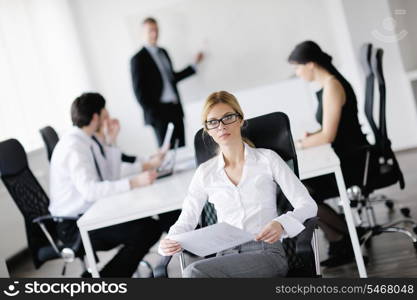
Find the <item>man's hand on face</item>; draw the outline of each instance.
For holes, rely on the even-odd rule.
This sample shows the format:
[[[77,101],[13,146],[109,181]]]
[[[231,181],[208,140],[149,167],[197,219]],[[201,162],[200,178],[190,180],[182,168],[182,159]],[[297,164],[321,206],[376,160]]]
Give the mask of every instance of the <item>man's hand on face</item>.
[[[118,135],[120,131],[120,123],[118,119],[111,119],[109,118],[103,121],[103,131],[105,138],[107,144],[114,145],[116,142]]]

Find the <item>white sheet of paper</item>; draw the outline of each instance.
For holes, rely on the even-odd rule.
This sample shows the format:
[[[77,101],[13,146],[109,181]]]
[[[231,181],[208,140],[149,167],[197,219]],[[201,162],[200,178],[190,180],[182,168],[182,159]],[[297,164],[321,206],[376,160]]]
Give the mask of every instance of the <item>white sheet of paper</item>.
[[[182,248],[199,256],[205,256],[213,254],[239,245],[247,242],[253,240],[255,236],[245,231],[226,223],[218,223],[213,225],[192,231],[180,234],[169,236],[169,239],[175,240],[181,244]]]

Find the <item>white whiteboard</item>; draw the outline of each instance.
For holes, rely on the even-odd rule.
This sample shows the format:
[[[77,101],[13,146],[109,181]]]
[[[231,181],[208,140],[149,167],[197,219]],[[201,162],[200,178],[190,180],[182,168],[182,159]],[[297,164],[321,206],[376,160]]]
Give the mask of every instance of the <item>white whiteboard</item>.
[[[232,92],[237,98],[247,119],[273,112],[280,111],[286,113],[290,120],[291,129],[294,139],[299,139],[305,131],[313,132],[320,128],[318,123],[316,122],[314,114],[317,106],[317,101],[312,94],[312,90],[308,84],[298,79],[291,79],[272,84],[257,87],[240,91]],[[185,107],[186,123],[186,138],[188,147],[192,147],[195,133],[202,127],[201,117],[204,101],[199,101],[189,104]]]
[[[309,0],[184,0],[172,5],[128,16],[127,23],[132,42],[132,54],[141,47],[141,21],[148,16],[152,16],[156,18],[160,26],[160,37],[159,44],[167,49],[173,59],[176,69],[180,69],[193,61],[195,55],[200,49],[205,52],[206,58],[199,68],[198,74],[180,84],[180,92],[185,103],[205,99],[209,93],[218,90],[236,91],[248,89],[277,82],[289,78],[294,73],[291,66],[287,62],[287,58],[290,52],[296,44],[305,39],[312,39],[324,44],[331,53],[333,48],[332,34],[325,17],[326,11],[322,0],[313,1]]]

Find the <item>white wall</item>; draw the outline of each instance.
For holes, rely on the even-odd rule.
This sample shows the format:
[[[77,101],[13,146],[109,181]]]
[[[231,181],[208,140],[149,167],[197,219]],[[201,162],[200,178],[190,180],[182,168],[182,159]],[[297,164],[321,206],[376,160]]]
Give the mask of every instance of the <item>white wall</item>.
[[[403,30],[407,33],[400,41],[399,39],[399,45],[404,66],[407,71],[417,70],[417,19],[415,15],[417,11],[417,1],[413,0],[389,0],[389,4],[392,12],[393,12],[393,18],[395,19],[397,28],[395,29],[399,32]]]
[[[359,55],[360,49],[363,43],[370,42],[377,48],[382,48],[384,51],[384,73],[387,89],[387,104],[386,109],[388,133],[393,144],[394,150],[411,148],[417,146],[417,135],[414,129],[417,128],[417,111],[411,86],[407,76],[406,71],[402,62],[402,58],[398,43],[395,38],[395,33],[387,30],[383,27],[383,22],[392,16],[392,11],[387,0],[342,0],[343,7],[349,30],[351,42],[356,56],[356,62],[359,61]]]
[[[313,132],[319,129],[319,126],[311,112],[316,110],[317,102],[311,92],[311,86],[300,79],[290,79],[276,83],[258,86],[259,87],[237,91],[231,91],[238,99],[246,118],[252,118],[261,115],[277,111],[283,112],[287,114],[290,120],[291,129],[294,139],[301,138],[305,130]],[[204,101],[202,98],[201,100],[190,103],[185,107],[185,111],[189,117],[187,118],[186,135],[187,140],[193,141],[195,133],[202,127],[200,116]]]
[[[90,88],[89,80],[71,12],[67,0],[12,0],[14,1],[0,1],[0,81],[3,85],[0,89],[0,140],[11,137],[18,138],[28,150],[35,149],[43,145],[38,131],[42,126],[51,125],[59,130],[70,127],[69,106],[74,98],[83,91]]]
[[[373,143],[374,139],[371,129],[369,125],[363,110],[364,104],[364,95],[365,91],[364,86],[364,78],[359,61],[357,59],[357,50],[352,42],[351,31],[342,1],[336,0],[326,0],[326,8],[329,18],[329,23],[333,24],[331,26],[339,55],[343,58],[339,65],[339,70],[349,81],[354,88],[358,103],[359,120],[362,125],[362,131],[366,134],[369,141]]]
[[[342,60],[336,49],[331,28],[326,20],[327,16],[322,0],[238,1],[227,0],[203,1],[138,1],[78,0],[71,2],[88,59],[94,86],[108,99],[111,112],[121,119],[123,129],[118,143],[125,149],[135,152],[148,153],[156,149],[156,142],[150,127],[143,127],[142,112],[133,94],[128,64],[131,56],[141,47],[140,23],[145,16],[152,15],[159,19],[161,31],[160,41],[170,52],[176,67],[180,68],[191,62],[196,51],[202,48],[207,53],[207,59],[202,64],[198,75],[186,80],[179,85],[184,104],[201,100],[214,90],[222,89],[237,91],[268,84],[272,84],[289,77],[294,72],[285,60],[296,43],[308,38],[315,40],[334,56],[337,64]]]
[[[70,9],[67,0],[15,0],[11,1],[0,1],[0,80],[1,84],[0,93],[0,140],[12,137],[19,139],[25,147],[26,151],[30,151],[29,160],[30,167],[46,189],[49,164],[44,149],[35,150],[43,145],[38,130],[43,126],[50,124],[59,130],[70,127],[69,105],[76,96],[86,89],[90,88],[89,80]],[[6,259],[27,246],[23,218],[4,186],[0,180],[0,259]]]

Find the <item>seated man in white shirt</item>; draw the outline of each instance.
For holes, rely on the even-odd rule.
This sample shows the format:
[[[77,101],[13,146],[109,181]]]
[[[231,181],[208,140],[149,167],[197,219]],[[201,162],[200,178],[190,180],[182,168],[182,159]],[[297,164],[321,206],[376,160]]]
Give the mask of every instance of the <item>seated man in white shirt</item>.
[[[151,161],[128,164],[123,164],[126,173],[137,173],[133,176],[121,178],[122,160],[122,155],[119,149],[113,146],[119,130],[117,126],[108,126],[108,114],[105,108],[105,99],[97,93],[86,93],[75,99],[71,108],[71,116],[74,128],[60,139],[54,150],[51,160],[50,171],[50,204],[49,209],[52,215],[69,216],[79,216],[86,212],[94,202],[112,195],[152,184],[157,176],[155,169],[159,166],[164,154],[158,154]],[[161,226],[157,221],[151,218],[145,218],[93,231],[90,234],[92,245],[95,250],[108,250],[120,245],[124,245],[115,256],[100,272],[101,277],[130,277],[135,271],[139,262],[145,255],[153,244],[157,242],[162,233]],[[63,223],[58,225],[58,235],[64,243],[70,242],[76,237],[78,230],[77,226]],[[102,146],[105,158],[102,154],[99,146],[91,137],[106,125],[108,129],[109,145]]]
[[[111,151],[114,153],[115,149],[117,149],[115,145],[118,134],[120,131],[120,124],[119,120],[111,118],[107,110],[104,110],[102,114],[104,121],[102,125],[99,129],[92,137],[98,147],[93,147],[100,166],[107,159],[106,152]],[[121,167],[112,168],[117,172],[121,171],[121,175],[115,174],[114,179],[118,179],[121,177],[125,177],[129,175],[136,174],[140,171],[156,170],[160,167],[166,153],[160,150],[148,159],[138,156],[129,156],[121,152]],[[180,215],[180,209],[175,211],[169,212],[158,215],[159,224],[163,232],[168,232],[169,228],[173,225]],[[120,163],[119,154],[116,150],[116,156],[115,158],[116,164]],[[112,145],[110,151],[106,145]]]

